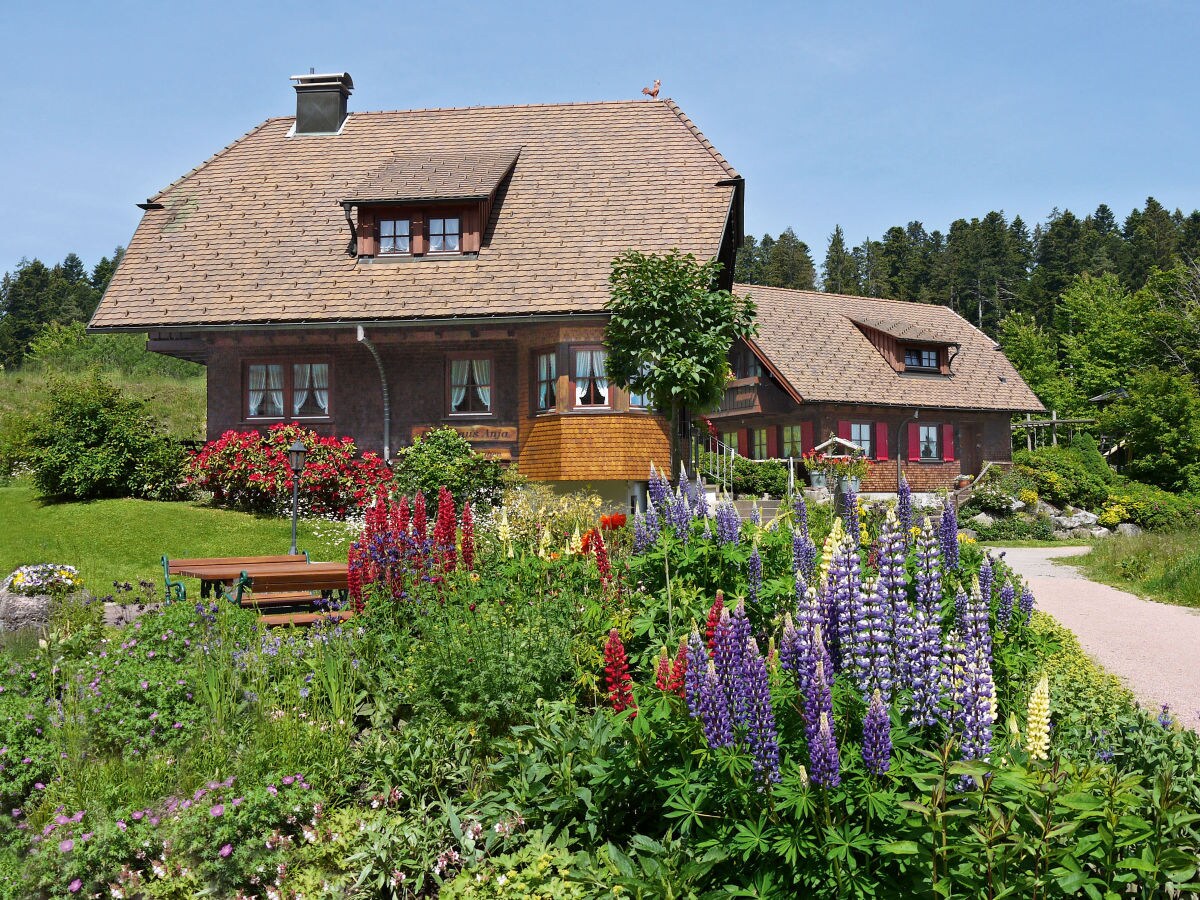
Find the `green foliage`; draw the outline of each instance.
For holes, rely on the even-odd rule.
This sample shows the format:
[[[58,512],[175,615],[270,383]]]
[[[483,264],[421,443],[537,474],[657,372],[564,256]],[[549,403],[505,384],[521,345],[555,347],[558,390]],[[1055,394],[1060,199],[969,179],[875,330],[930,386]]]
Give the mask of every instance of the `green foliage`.
[[[1160,488],[1119,477],[1111,486],[1105,510],[1120,510],[1119,520],[1133,523],[1145,529],[1160,531],[1169,531],[1195,528],[1200,521],[1200,497],[1195,494],[1174,494]]]
[[[1196,545],[1194,531],[1149,533],[1130,537],[1119,536],[1096,545],[1090,554],[1081,558],[1080,563],[1093,577],[1178,605],[1200,607],[1200,550]]]
[[[761,497],[765,495],[775,498],[783,498],[788,490],[788,468],[786,462],[775,460],[755,460],[739,455],[733,458],[732,489],[735,494],[744,497]],[[705,464],[710,471],[719,470],[715,455],[706,453]],[[803,473],[798,470],[797,479],[803,479]]]
[[[1052,445],[1032,451],[1021,450],[1014,453],[1014,470],[1017,475],[1031,483],[1042,499],[1057,506],[1075,505],[1090,509],[1099,508],[1107,498],[1109,492],[1108,481],[1112,476],[1105,467],[1104,473],[1098,470],[1095,463],[1096,451],[1094,445],[1078,448],[1065,445]]]
[[[608,375],[616,386],[648,395],[652,407],[668,412],[671,422],[673,466],[679,463],[678,421],[683,410],[701,411],[715,407],[723,396],[728,374],[728,353],[735,340],[754,335],[755,306],[748,297],[738,297],[724,290],[713,290],[721,264],[714,259],[700,264],[694,256],[673,251],[662,255],[629,251],[614,259],[609,280],[611,296],[605,305],[610,314],[606,335]]]
[[[1130,476],[1170,490],[1200,491],[1200,391],[1192,380],[1155,368],[1148,368],[1134,374],[1128,381],[1128,396],[1115,402],[1105,410],[1100,419],[1101,426],[1106,432],[1123,435],[1130,458],[1125,470]]]
[[[97,374],[79,383],[53,383],[47,403],[30,427],[27,443],[36,487],[45,497],[82,500],[127,496],[155,499],[178,497],[183,473],[184,452],[176,441],[159,432],[147,414],[145,402],[124,396],[121,391]]]
[[[790,226],[775,239],[766,233],[759,242],[751,235],[746,235],[738,249],[733,281],[743,284],[757,284],[803,290],[813,290],[815,283],[815,268],[809,247],[795,235]]]
[[[575,856],[561,845],[546,845],[532,836],[519,850],[485,860],[481,865],[465,870],[443,886],[439,896],[443,900],[480,900],[520,897],[536,900],[586,900],[596,895],[579,882],[580,876]]]
[[[87,334],[85,322],[76,321],[63,324],[51,321],[31,341],[23,365],[30,369],[62,373],[79,373],[94,368],[140,379],[150,377],[192,378],[204,375],[204,367],[199,364],[146,350],[146,337],[141,334]]]
[[[439,428],[417,437],[413,444],[398,453],[393,464],[396,490],[401,494],[414,495],[419,490],[432,500],[444,484],[458,503],[468,501],[479,509],[499,504],[503,492],[505,470],[500,462],[477,454],[465,439],[451,428]]]

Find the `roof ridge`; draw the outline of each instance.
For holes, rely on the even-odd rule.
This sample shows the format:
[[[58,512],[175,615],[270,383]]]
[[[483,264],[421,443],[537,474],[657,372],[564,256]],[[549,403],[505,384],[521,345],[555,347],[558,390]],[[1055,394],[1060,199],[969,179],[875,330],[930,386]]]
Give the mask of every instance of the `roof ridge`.
[[[662,102],[679,117],[682,122],[698,141],[713,157],[722,167],[730,178],[742,178],[737,171],[702,132],[672,98],[665,98]]]
[[[273,122],[279,121],[282,117],[272,117],[263,121],[222,148],[185,173],[174,180],[165,187],[153,194],[149,199],[152,201],[156,201],[169,191],[229,151],[235,146]]]
[[[438,107],[423,107],[400,109],[351,111],[348,116],[363,115],[382,115],[401,113],[413,113],[513,109],[547,108],[616,105],[647,105],[657,102],[667,102],[647,99],[629,99],[616,100],[570,101],[556,102],[492,104]]]

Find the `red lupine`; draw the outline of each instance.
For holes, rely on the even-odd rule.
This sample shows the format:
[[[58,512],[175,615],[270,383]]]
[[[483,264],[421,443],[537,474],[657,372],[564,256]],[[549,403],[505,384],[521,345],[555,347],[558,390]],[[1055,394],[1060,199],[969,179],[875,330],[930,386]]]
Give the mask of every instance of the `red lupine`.
[[[626,652],[617,629],[613,627],[610,631],[604,650],[606,681],[609,702],[617,713],[628,709],[636,710],[637,706],[632,693],[632,685]]]
[[[441,486],[439,490],[438,506],[433,541],[433,551],[436,560],[443,571],[453,571],[457,566],[456,539],[456,514],[453,496],[445,486]]]
[[[401,532],[407,533],[410,527],[412,518],[408,498],[406,495],[401,497],[398,507],[398,526]]]
[[[711,606],[706,625],[706,645],[711,652],[714,648],[716,628],[721,616],[721,612],[724,607],[723,596],[723,592],[718,589],[714,602]]]
[[[413,535],[419,544],[423,544],[427,539],[427,520],[426,503],[424,495],[422,491],[418,490],[415,499],[412,517]]]
[[[364,608],[363,589],[363,567],[357,543],[350,546],[348,557],[347,580],[348,592],[354,613],[362,613]]]
[[[469,501],[464,501],[461,517],[461,555],[464,566],[469,570],[473,569],[475,551],[473,514]]]
[[[670,690],[671,674],[671,659],[667,647],[664,645],[661,649],[656,665],[655,680],[655,685],[657,689],[664,692]]]
[[[685,680],[687,669],[687,636],[680,638],[676,655],[673,661],[668,682],[667,689],[683,698],[685,690]]]
[[[598,531],[594,531],[595,538],[592,542],[592,549],[595,555],[597,566],[599,572],[602,585],[606,586],[610,583],[612,576],[612,572],[605,543],[602,534]]]

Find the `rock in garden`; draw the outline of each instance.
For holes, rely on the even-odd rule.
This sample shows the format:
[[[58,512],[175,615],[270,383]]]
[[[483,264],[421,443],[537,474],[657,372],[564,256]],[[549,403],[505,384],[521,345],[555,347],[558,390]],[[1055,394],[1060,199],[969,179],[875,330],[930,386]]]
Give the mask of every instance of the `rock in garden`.
[[[1011,511],[1015,513],[1025,509],[1027,505],[1026,503],[1018,499],[1013,498],[1010,501],[1009,507]]]
[[[1103,526],[1098,526],[1098,525],[1089,529],[1090,535],[1095,538],[1104,538],[1112,536],[1113,532],[1109,529]]]
[[[1116,526],[1116,533],[1123,536],[1132,537],[1143,534],[1144,530],[1138,525],[1131,523],[1121,523]]]
[[[1052,532],[1054,540],[1071,540],[1073,536],[1071,532],[1057,529]]]
[[[26,628],[35,628],[44,627],[49,621],[50,600],[48,596],[27,596],[4,592],[0,592],[0,632],[14,631]]]
[[[1061,510],[1046,502],[1039,499],[1036,510],[1039,515],[1043,515],[1051,517],[1057,516],[1061,514]]]
[[[1074,517],[1078,519],[1081,525],[1089,527],[1098,525],[1098,516],[1094,513],[1084,510],[1074,511]]]
[[[958,533],[960,537],[966,538],[972,540],[978,540],[978,533],[972,529],[963,528]]]
[[[995,520],[994,517],[985,512],[980,512],[969,519],[970,522],[981,527],[989,527],[995,524]]]

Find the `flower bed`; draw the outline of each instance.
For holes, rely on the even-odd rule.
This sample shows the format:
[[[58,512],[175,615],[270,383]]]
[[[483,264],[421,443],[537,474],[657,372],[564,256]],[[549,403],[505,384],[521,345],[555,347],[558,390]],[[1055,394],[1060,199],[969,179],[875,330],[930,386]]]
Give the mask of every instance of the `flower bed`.
[[[26,596],[37,596],[69,593],[82,587],[82,581],[75,566],[45,563],[19,567],[10,574],[0,586],[0,591]]]

